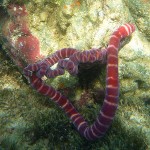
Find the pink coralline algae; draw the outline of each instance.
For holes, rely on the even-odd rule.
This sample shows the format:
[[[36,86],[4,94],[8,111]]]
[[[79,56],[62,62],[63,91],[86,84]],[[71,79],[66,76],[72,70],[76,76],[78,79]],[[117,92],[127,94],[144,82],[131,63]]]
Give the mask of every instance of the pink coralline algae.
[[[73,48],[66,48],[56,51],[55,53],[44,59],[36,62],[36,57],[41,57],[40,52],[38,39],[31,34],[27,28],[28,26],[23,27],[20,23],[23,17],[27,14],[24,6],[11,5],[9,8],[9,13],[11,13],[14,18],[20,21],[12,22],[10,25],[11,32],[5,31],[5,36],[11,48],[10,52],[10,56],[14,59],[16,59],[16,50],[19,51],[17,55],[17,65],[23,67],[22,62],[25,61],[28,66],[24,68],[23,72],[25,76],[29,79],[30,85],[40,93],[47,96],[61,107],[69,118],[73,123],[79,133],[88,140],[94,140],[103,137],[111,124],[115,115],[118,106],[119,98],[119,90],[118,67],[118,50],[120,46],[121,41],[132,34],[135,30],[134,25],[128,23],[121,26],[111,35],[109,43],[107,48],[103,49],[94,49],[86,50],[82,52],[77,50]],[[102,108],[99,112],[98,116],[93,124],[90,127],[87,122],[71,103],[68,98],[63,95],[58,91],[51,86],[44,83],[42,77],[45,76],[48,78],[53,78],[60,75],[64,74],[66,69],[71,75],[78,75],[78,67],[80,64],[84,64],[88,63],[92,64],[95,62],[102,64],[106,64],[106,83],[105,96]],[[16,26],[19,25],[19,29],[22,33],[15,42],[11,39],[11,35],[16,31]],[[59,63],[55,69],[50,68],[57,63]],[[22,30],[26,28],[27,33]],[[16,12],[17,9],[20,12]]]
[[[34,37],[30,31],[26,17],[27,17],[27,11],[24,5],[22,6],[20,6],[15,4],[11,4],[7,6],[7,10],[10,18],[4,24],[2,28],[2,34],[4,38],[6,41],[6,45],[5,45],[8,50],[7,51],[8,55],[13,59],[14,63],[22,69],[23,68],[28,64],[33,63],[37,61],[41,58],[39,41],[35,36]]]
[[[9,4],[7,8],[7,10],[9,14],[9,15],[17,17],[18,16],[26,16],[27,15],[27,11],[25,5],[19,6],[21,5],[13,4]]]
[[[15,44],[15,47],[17,50],[18,48],[21,56],[25,56],[25,60],[26,59],[28,63],[33,63],[37,61],[35,60],[39,59],[36,57],[40,56],[39,41],[37,38],[32,35],[27,35],[29,36],[22,36],[18,38]]]

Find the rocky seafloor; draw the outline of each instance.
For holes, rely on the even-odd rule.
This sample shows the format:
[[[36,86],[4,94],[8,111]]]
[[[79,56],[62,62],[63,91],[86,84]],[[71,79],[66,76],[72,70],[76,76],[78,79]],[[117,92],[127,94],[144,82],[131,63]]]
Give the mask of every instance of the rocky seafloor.
[[[4,45],[3,35],[0,33],[1,44],[0,49],[0,138],[0,149],[29,149],[33,150],[50,149],[69,149],[78,150],[82,149],[99,150],[132,149],[147,150],[150,148],[150,48],[150,15],[150,4],[149,0],[97,0],[51,0],[53,1],[44,0],[18,1],[16,0],[12,3],[25,3],[28,13],[28,20],[32,34],[38,38],[40,43],[41,54],[46,56],[56,51],[65,47],[71,47],[82,50],[86,50],[95,47],[104,47],[106,46],[113,31],[123,24],[129,22],[135,24],[136,30],[132,35],[130,40],[119,52],[119,74],[120,86],[119,107],[111,127],[103,138],[90,143],[80,136],[62,110],[47,98],[39,94],[30,87],[27,81],[7,54]],[[96,67],[96,71],[92,70],[78,77],[73,77],[66,74],[58,78],[47,81],[68,96],[73,103],[77,108],[90,123],[94,121],[99,109],[102,104],[103,100],[97,92],[105,89],[105,70],[103,67],[100,71]],[[3,0],[0,4],[1,11],[0,26],[5,18],[6,8],[13,1]],[[95,71],[97,75],[94,77]]]

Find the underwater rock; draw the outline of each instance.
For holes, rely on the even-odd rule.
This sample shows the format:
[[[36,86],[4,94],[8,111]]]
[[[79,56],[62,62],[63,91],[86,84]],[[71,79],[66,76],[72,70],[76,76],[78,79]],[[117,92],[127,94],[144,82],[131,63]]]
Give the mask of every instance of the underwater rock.
[[[136,24],[138,29],[142,32],[144,37],[149,41],[150,41],[150,27],[149,29],[150,23],[150,1],[148,0],[132,0],[134,1],[125,0],[125,3],[126,5],[129,9],[133,18],[134,18]]]
[[[119,63],[120,95],[120,99],[119,118],[121,118],[123,113],[125,116],[127,111],[132,113],[132,118],[138,117],[134,115],[133,108],[136,107],[139,111],[138,116],[142,115],[148,123],[148,119],[145,114],[146,114],[145,100],[146,102],[146,106],[150,106],[150,60],[149,41],[150,37],[149,33],[149,23],[150,23],[148,15],[149,11],[149,2],[146,0],[135,0],[131,1],[127,0],[115,0],[117,1],[105,0],[101,1],[97,0],[94,1],[90,0],[81,1],[77,4],[72,0],[61,1],[59,0],[52,1],[42,0],[33,1],[33,0],[25,4],[28,14],[27,21],[30,29],[23,27],[16,28],[13,24],[9,27],[10,31],[3,29],[5,31],[1,36],[1,42],[4,50],[6,43],[2,36],[9,37],[11,32],[19,34],[26,33],[29,37],[29,33],[39,40],[40,48],[40,53],[38,50],[38,55],[41,54],[47,56],[53,53],[57,50],[66,47],[70,47],[82,50],[86,50],[95,47],[97,48],[106,46],[110,37],[111,33],[121,25],[127,22],[133,22],[136,26],[136,31],[132,36],[131,41],[121,49],[119,53]],[[37,98],[41,100],[37,94],[32,93],[33,89],[29,89],[28,85],[23,84],[24,81],[20,80],[21,77],[17,78],[14,72],[18,72],[13,68],[12,72],[11,70],[12,64],[8,63],[7,65],[2,65],[2,70],[8,70],[3,72],[1,72],[2,77],[0,80],[4,80],[5,82],[16,81],[12,89],[19,89],[21,86],[22,92],[19,92],[20,96],[16,96],[15,100],[22,97],[26,100],[26,107],[31,107],[27,110],[24,107],[23,110],[31,111],[30,109],[36,109],[35,105]],[[78,83],[78,79],[76,78],[72,81],[68,75],[64,75],[62,78],[64,82],[60,83],[60,78],[48,81],[57,88],[58,83],[63,84],[70,88]],[[148,133],[149,126],[142,122],[139,126]],[[1,89],[3,90],[7,85],[2,82]],[[10,24],[10,19],[8,16],[4,19]],[[80,97],[77,92],[74,92],[74,97]],[[121,121],[127,122],[128,118],[124,117]],[[10,14],[14,14],[14,9],[10,9]],[[0,17],[0,26],[1,28],[3,24]],[[2,75],[5,73],[11,72],[7,76]],[[5,95],[6,91],[2,91],[1,95]],[[13,77],[8,81],[7,80],[8,76]],[[95,88],[102,88],[99,85]],[[105,79],[102,79],[102,85]],[[127,128],[131,125],[127,124]],[[137,128],[135,124],[133,128]],[[65,79],[71,83],[66,82]],[[103,74],[102,77],[106,78]],[[0,59],[3,60],[3,56]],[[7,66],[11,66],[7,69]],[[142,109],[138,108],[142,106]],[[26,38],[26,36],[21,38]],[[38,108],[40,112],[39,105]],[[36,39],[36,43],[38,43]],[[42,105],[42,109],[44,109]]]
[[[141,9],[145,10],[146,3],[139,2],[135,0],[133,2],[118,0],[115,3],[111,1],[89,1],[81,2],[77,5],[74,1],[69,0],[67,1],[58,3],[56,2],[51,3],[47,3],[44,10],[44,14],[50,14],[43,17],[45,21],[41,20],[41,14],[43,9],[39,9],[35,14],[34,12],[30,13],[30,7],[33,6],[31,11],[42,7],[42,3],[37,3],[36,7],[31,3],[27,4],[27,8],[29,12],[30,28],[39,40],[41,45],[41,54],[44,54],[46,56],[54,52],[59,49],[66,47],[70,47],[75,48],[80,50],[84,50],[96,47],[96,48],[103,47],[107,44],[111,33],[116,28],[120,25],[126,22],[130,22],[134,23],[135,18],[134,14],[137,10],[133,11],[133,9]],[[120,50],[119,54],[120,60],[119,62],[120,80],[122,84],[125,80],[129,79],[128,90],[136,84],[138,89],[133,88],[135,92],[141,90],[142,93],[145,88],[147,93],[146,96],[150,97],[150,71],[149,66],[150,62],[149,55],[150,57],[149,44],[146,38],[149,36],[145,37],[141,33],[142,28],[138,26],[135,33],[132,35],[132,39]],[[34,15],[39,22],[35,25],[34,20]],[[121,91],[126,91],[124,89],[124,85],[120,85]],[[39,28],[42,30],[37,29],[33,27],[32,23]],[[145,30],[145,34],[149,34],[148,30]],[[130,10],[130,6],[132,6],[132,10]],[[145,12],[145,17],[148,17]],[[135,3],[137,5],[132,5]],[[137,16],[141,14],[137,14]],[[146,21],[149,22],[149,20]]]

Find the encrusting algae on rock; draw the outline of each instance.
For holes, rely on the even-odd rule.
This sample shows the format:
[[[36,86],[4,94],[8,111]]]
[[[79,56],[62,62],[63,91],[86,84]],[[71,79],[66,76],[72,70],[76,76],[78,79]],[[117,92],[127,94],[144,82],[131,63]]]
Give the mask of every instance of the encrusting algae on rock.
[[[146,41],[137,29],[129,43],[120,50],[119,55],[120,91],[120,100],[119,109],[111,128],[102,141],[103,142],[97,141],[94,143],[87,143],[84,139],[80,137],[72,127],[67,118],[56,106],[45,97],[38,94],[30,88],[28,84],[25,84],[27,80],[22,80],[21,74],[19,74],[17,70],[6,57],[1,58],[2,62],[9,62],[1,64],[4,71],[0,73],[2,77],[0,80],[7,81],[15,80],[15,81],[21,89],[19,91],[15,89],[15,84],[10,88],[2,83],[0,95],[2,108],[1,111],[1,119],[3,123],[1,143],[1,147],[7,148],[12,146],[17,147],[25,147],[34,149],[38,147],[45,148],[51,148],[56,149],[60,148],[79,149],[79,148],[94,149],[98,147],[103,147],[104,149],[115,148],[121,149],[125,148],[132,149],[138,148],[145,149],[149,147],[149,116],[148,118],[149,108],[150,89],[148,84],[150,81],[149,77],[150,71],[148,65],[150,52],[149,52],[147,39]],[[30,33],[32,36],[38,39],[40,48],[40,55],[46,56],[53,53],[57,50],[66,47],[71,47],[83,50],[92,48],[93,47],[106,47],[111,33],[121,25],[130,20],[133,20],[127,6],[120,0],[116,2],[109,1],[105,1],[105,3],[98,1],[79,1],[81,5],[69,10],[64,8],[64,5],[70,5],[75,1],[56,1],[50,2],[37,0],[33,2],[31,1],[26,3],[26,5],[28,16],[27,20]],[[81,91],[77,76],[73,80],[66,74],[55,79],[49,79],[48,84],[52,82],[55,87],[61,82],[67,78],[70,83],[73,82],[67,90],[68,95],[74,103],[77,92]],[[92,103],[80,108],[76,108],[83,113],[86,119],[92,123],[99,109],[100,109],[97,103]],[[104,81],[105,76],[102,72],[102,76],[97,78],[96,83],[102,81],[100,89],[105,84]],[[95,90],[100,87],[94,86],[95,80],[89,90]],[[91,15],[94,15],[96,19],[92,20]],[[70,92],[74,84],[74,92]],[[119,3],[117,8],[115,3]],[[4,48],[5,41],[2,42]],[[16,113],[16,118],[12,117]],[[21,32],[19,30],[17,37]],[[7,113],[7,121],[5,120]],[[60,130],[64,127],[64,131]],[[26,137],[22,137],[25,133]],[[94,6],[100,6],[95,8]],[[15,34],[14,39],[16,36],[16,31]],[[117,143],[123,143],[120,145]],[[102,71],[105,72],[104,68]]]
[[[40,51],[39,42],[37,38],[31,34],[28,24],[26,16],[27,16],[27,11],[24,5],[10,4],[7,6],[7,10],[10,17],[9,17],[8,21],[6,21],[2,27],[2,32],[3,38],[7,40],[7,43],[4,45],[6,46],[8,50],[7,51],[8,55],[12,58],[16,65],[20,67],[21,68],[25,67],[28,63],[33,63],[37,61],[40,56]]]

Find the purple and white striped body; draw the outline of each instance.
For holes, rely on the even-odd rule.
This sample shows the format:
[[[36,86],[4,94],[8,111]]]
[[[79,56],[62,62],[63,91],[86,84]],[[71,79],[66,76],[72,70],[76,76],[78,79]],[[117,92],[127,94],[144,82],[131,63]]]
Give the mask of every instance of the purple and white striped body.
[[[80,134],[88,140],[94,140],[98,138],[103,137],[110,125],[115,115],[118,106],[119,92],[118,68],[118,51],[121,40],[132,34],[135,30],[134,25],[130,24],[125,24],[117,29],[112,35],[107,48],[103,50],[97,49],[92,49],[87,51],[79,52],[75,49],[67,48],[69,49],[63,49],[55,53],[41,62],[31,65],[27,66],[24,70],[25,75],[30,79],[31,84],[38,92],[42,94],[50,97],[50,99],[54,101],[62,108],[73,123]],[[104,102],[102,107],[94,123],[89,127],[88,124],[78,111],[75,108],[68,99],[59,92],[52,87],[47,85],[42,81],[41,76],[45,75],[48,77],[54,77],[60,75],[64,73],[64,69],[68,70],[69,73],[74,75],[78,73],[78,67],[79,63],[96,62],[94,61],[98,61],[101,63],[106,63],[107,67],[106,72],[107,70],[106,77],[106,89]],[[58,66],[55,70],[51,70],[50,67],[58,62]],[[68,57],[68,60],[64,59]]]

